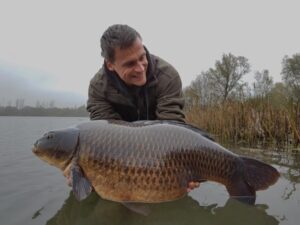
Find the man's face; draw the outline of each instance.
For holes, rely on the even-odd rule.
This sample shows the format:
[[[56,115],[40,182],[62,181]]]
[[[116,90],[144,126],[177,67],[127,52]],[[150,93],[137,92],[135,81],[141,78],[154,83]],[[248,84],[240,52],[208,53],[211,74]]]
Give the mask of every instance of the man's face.
[[[128,85],[143,86],[146,82],[146,73],[148,65],[148,61],[146,56],[146,52],[144,48],[141,39],[137,38],[133,45],[128,48],[123,49],[117,48],[115,50],[115,58],[114,62],[106,61],[107,68],[111,71],[115,71],[124,82]]]

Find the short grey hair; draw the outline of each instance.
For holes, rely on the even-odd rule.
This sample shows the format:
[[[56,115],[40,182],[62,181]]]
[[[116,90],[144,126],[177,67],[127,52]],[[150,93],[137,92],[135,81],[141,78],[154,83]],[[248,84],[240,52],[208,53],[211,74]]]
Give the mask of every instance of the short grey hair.
[[[101,54],[104,59],[114,62],[115,58],[115,50],[117,47],[121,49],[127,48],[133,45],[133,44],[138,37],[142,40],[142,39],[140,35],[136,30],[131,27],[127,25],[120,24],[116,24],[107,28],[107,29],[103,34],[100,41],[101,49]]]

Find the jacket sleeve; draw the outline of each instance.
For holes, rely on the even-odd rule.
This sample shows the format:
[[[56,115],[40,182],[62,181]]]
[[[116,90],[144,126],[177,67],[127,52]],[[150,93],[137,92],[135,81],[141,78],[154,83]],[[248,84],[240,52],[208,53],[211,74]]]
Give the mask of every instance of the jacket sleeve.
[[[182,85],[181,80],[179,76],[176,71],[176,76],[172,76],[170,80],[167,82],[161,82],[157,91],[158,91],[156,115],[158,120],[174,120],[178,121],[185,122],[185,116],[183,110],[184,104],[184,100],[182,90]]]
[[[115,119],[120,120],[121,116],[117,113],[115,111],[110,103],[106,100],[105,95],[103,89],[103,84],[100,82],[94,82],[93,79],[90,83],[88,93],[87,110],[90,114],[90,119],[92,120],[111,119]]]

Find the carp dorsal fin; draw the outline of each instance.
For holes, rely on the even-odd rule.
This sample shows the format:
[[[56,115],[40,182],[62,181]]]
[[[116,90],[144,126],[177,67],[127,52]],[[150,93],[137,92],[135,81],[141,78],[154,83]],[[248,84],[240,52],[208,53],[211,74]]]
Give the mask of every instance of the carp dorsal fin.
[[[76,198],[76,199],[80,201],[84,199],[91,193],[92,189],[91,183],[88,180],[84,175],[82,170],[77,164],[73,163],[73,164],[71,167],[71,172],[72,186],[73,192]]]
[[[196,126],[191,124],[178,121],[174,120],[140,120],[138,121],[130,122],[131,126],[138,126],[136,127],[143,126],[159,124],[166,124],[178,126],[183,127],[187,129],[191,130],[195,132],[212,141],[215,141],[207,132],[200,128]]]

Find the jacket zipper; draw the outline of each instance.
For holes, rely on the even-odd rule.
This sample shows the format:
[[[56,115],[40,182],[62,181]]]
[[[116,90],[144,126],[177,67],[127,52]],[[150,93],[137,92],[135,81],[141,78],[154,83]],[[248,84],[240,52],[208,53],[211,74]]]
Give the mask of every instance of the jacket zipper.
[[[140,111],[138,107],[137,112],[137,116],[138,116],[137,120],[140,120]]]

